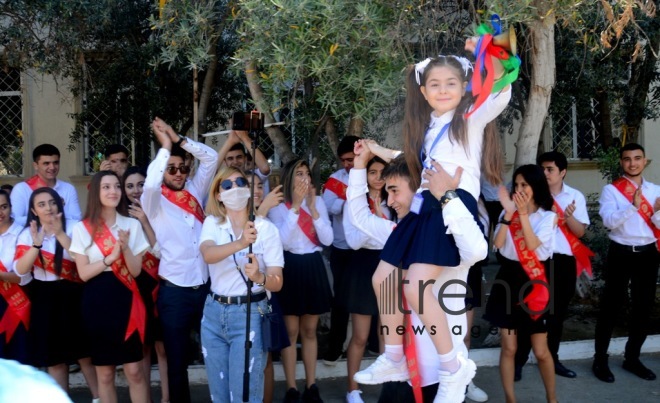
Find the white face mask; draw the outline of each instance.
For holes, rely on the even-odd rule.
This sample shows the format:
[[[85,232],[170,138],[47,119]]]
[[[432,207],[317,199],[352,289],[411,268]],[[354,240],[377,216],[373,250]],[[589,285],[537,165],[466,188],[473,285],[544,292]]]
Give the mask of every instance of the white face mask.
[[[245,209],[248,203],[250,196],[250,190],[246,187],[236,187],[231,189],[224,191],[220,194],[220,200],[225,206],[228,209],[236,211],[240,210]]]

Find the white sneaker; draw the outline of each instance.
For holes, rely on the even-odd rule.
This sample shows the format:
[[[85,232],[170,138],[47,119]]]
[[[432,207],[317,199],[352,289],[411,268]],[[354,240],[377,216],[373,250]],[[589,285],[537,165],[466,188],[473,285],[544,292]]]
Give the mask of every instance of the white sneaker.
[[[466,397],[471,400],[477,402],[484,402],[488,401],[488,396],[486,392],[480,388],[475,385],[474,382],[470,382],[470,383],[467,388],[467,392]]]
[[[460,364],[460,368],[456,373],[452,374],[446,371],[439,370],[439,388],[433,403],[463,403],[465,396],[466,388],[471,382],[476,373],[476,365],[472,360],[463,358],[462,353],[458,352],[457,357]]]
[[[409,379],[407,364],[405,357],[398,363],[391,360],[386,357],[386,354],[381,354],[374,363],[367,368],[356,373],[353,378],[357,383],[371,385],[381,384],[387,382],[405,381]]]
[[[349,403],[364,403],[364,402],[360,395],[363,392],[360,390],[354,390],[352,391],[347,393],[346,398],[346,402]]]

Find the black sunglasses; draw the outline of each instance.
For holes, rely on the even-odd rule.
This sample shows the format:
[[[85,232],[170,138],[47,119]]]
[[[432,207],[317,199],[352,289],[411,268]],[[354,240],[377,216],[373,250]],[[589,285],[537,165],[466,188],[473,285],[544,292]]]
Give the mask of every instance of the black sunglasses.
[[[190,173],[191,169],[188,165],[183,165],[178,167],[172,166],[168,166],[167,169],[167,173],[171,175],[175,175],[178,171],[182,173],[182,174],[186,174]]]
[[[244,178],[242,177],[238,177],[233,181],[229,179],[224,180],[220,183],[220,187],[224,190],[228,190],[232,188],[234,183],[239,187],[245,187],[248,185],[248,181]]]

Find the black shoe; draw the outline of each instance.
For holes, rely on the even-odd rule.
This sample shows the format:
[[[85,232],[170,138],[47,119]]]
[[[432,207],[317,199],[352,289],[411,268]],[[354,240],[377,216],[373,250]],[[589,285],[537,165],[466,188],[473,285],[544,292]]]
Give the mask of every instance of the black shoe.
[[[302,398],[302,402],[305,403],[322,403],[323,401],[320,397],[319,391],[317,386],[314,384],[308,388],[306,387],[303,393]]]
[[[300,401],[300,393],[294,388],[289,388],[284,398],[283,402],[286,403],[299,403]]]
[[[574,378],[578,375],[575,372],[565,367],[561,362],[557,361],[556,361],[554,365],[555,369],[555,374],[563,377],[570,378]]]
[[[514,374],[514,382],[518,382],[519,381],[522,379],[522,366],[515,365]]]
[[[638,360],[624,360],[623,365],[623,369],[624,369],[632,373],[645,380],[655,380],[656,376],[653,371],[647,368]]]
[[[600,380],[607,383],[613,383],[615,380],[614,376],[610,370],[607,359],[595,359],[592,366],[592,370],[595,376]]]

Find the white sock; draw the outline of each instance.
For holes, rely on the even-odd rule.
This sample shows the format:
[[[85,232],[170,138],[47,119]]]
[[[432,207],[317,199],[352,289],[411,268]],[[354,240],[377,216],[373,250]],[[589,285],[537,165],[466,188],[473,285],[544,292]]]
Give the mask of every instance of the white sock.
[[[458,360],[455,350],[453,350],[449,353],[445,354],[438,354],[439,359],[440,363],[440,370],[453,374],[457,372],[460,368],[460,363]]]
[[[394,362],[399,362],[403,359],[404,355],[403,345],[385,345],[385,351],[386,357],[390,360]]]

